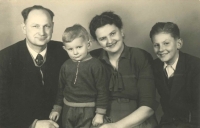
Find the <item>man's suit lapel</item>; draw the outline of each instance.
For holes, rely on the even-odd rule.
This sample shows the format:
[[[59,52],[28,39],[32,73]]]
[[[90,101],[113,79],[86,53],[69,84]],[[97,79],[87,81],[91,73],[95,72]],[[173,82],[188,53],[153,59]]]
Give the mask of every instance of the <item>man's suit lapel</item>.
[[[177,64],[176,69],[174,73],[173,83],[172,85],[171,94],[170,94],[171,96],[170,101],[172,101],[174,97],[176,97],[177,94],[182,88],[185,83],[185,75],[186,77],[185,70],[185,57],[183,53],[181,52],[179,52],[179,59]]]
[[[24,40],[23,40],[20,45],[19,48],[19,52],[20,50],[19,54],[19,58],[21,63],[19,64],[23,64],[20,66],[24,67],[26,64],[26,67],[30,67],[34,66],[34,63],[30,53],[29,53],[28,49],[26,45],[26,41]]]

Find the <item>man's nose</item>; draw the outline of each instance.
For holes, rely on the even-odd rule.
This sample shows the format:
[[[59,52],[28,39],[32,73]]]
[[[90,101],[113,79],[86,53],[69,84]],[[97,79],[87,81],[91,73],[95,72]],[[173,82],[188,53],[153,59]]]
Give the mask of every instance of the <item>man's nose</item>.
[[[45,33],[45,28],[43,27],[42,26],[39,30],[40,35],[44,35]]]

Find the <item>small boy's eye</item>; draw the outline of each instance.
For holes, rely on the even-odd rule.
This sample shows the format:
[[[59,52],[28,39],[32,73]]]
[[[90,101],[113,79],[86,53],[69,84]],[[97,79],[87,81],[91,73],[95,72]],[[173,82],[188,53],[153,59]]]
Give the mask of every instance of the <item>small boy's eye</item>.
[[[73,49],[70,48],[66,50],[68,50],[69,51]]]
[[[152,45],[155,47],[156,47],[160,46],[157,44]]]
[[[81,48],[83,46],[79,46],[76,48]]]

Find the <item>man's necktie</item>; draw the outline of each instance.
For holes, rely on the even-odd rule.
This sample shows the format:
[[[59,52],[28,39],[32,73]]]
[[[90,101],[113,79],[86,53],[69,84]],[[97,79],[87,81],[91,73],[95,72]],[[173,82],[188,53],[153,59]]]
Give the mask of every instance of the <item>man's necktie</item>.
[[[167,74],[167,76],[168,78],[173,76],[174,72],[174,68],[170,65],[167,65],[165,69]]]
[[[36,64],[39,66],[41,66],[43,63],[44,62],[43,57],[41,54],[38,54],[35,60]]]

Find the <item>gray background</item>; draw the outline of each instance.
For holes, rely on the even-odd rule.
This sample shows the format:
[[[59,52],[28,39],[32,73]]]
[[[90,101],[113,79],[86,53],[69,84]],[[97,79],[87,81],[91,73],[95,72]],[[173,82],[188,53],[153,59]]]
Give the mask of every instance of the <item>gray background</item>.
[[[72,26],[73,24],[78,23],[82,25],[88,29],[89,22],[96,14],[100,14],[104,11],[113,11],[121,17],[123,21],[124,25],[125,38],[125,42],[128,46],[132,46],[141,48],[151,53],[154,58],[155,58],[149,36],[149,32],[151,28],[156,22],[163,21],[163,22],[170,21],[176,23],[179,27],[181,31],[181,36],[184,42],[182,49],[183,52],[186,52],[198,57],[200,57],[200,0],[135,0],[0,0],[0,50],[25,38],[21,30],[21,26],[20,26],[23,21],[21,14],[21,12],[24,8],[35,5],[41,5],[50,9],[55,13],[54,21],[55,23],[54,27],[54,31],[52,39],[55,40],[61,41],[62,34],[66,27]],[[156,112],[158,120],[162,113],[160,106]],[[92,49],[100,47],[94,41]]]

